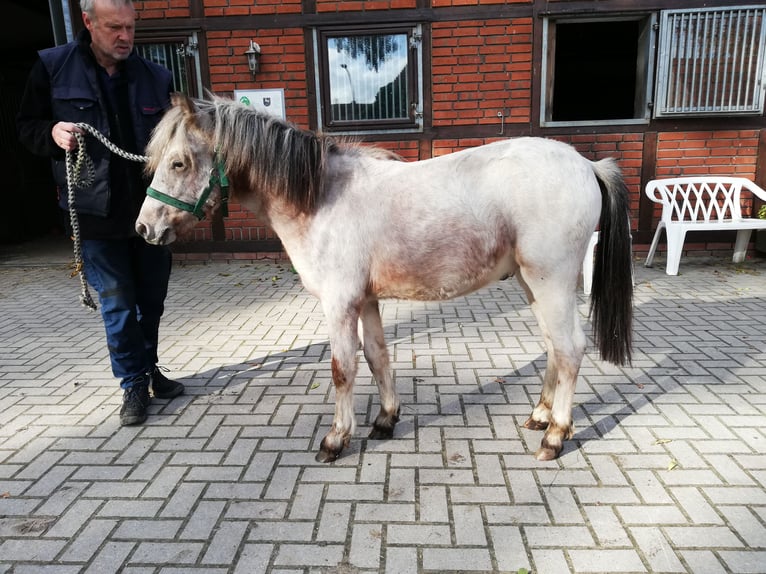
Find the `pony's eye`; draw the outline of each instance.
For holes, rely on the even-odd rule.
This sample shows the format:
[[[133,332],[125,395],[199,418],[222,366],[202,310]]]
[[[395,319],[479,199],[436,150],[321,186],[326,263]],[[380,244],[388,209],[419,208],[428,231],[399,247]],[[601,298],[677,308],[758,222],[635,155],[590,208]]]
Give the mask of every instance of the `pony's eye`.
[[[171,165],[174,170],[179,170],[183,168],[184,167],[184,163],[180,160],[174,160]]]

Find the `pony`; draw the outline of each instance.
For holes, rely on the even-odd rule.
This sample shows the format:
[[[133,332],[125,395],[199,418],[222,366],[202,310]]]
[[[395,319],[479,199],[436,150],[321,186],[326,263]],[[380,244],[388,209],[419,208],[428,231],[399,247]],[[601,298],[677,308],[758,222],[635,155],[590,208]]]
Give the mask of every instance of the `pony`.
[[[543,138],[525,137],[508,139],[421,161],[405,162],[390,152],[313,133],[229,99],[196,100],[177,94],[148,144],[146,172],[153,177],[135,225],[136,232],[151,244],[168,244],[189,233],[198,220],[226,207],[229,196],[273,228],[307,291],[318,298],[327,321],[335,399],[334,419],[315,456],[320,463],[336,460],[355,432],[353,397],[360,345],[378,387],[381,406],[368,437],[375,439],[391,439],[400,414],[400,400],[393,382],[378,301],[388,298],[434,301],[458,297],[514,275],[524,290],[540,328],[546,349],[546,365],[540,399],[523,426],[545,431],[535,455],[538,460],[554,460],[573,433],[572,406],[576,380],[587,342],[578,314],[576,289],[588,242],[597,225],[601,236],[594,267],[590,312],[595,343],[602,359],[620,366],[631,362],[633,285],[627,187],[613,157],[591,162],[565,143]]]

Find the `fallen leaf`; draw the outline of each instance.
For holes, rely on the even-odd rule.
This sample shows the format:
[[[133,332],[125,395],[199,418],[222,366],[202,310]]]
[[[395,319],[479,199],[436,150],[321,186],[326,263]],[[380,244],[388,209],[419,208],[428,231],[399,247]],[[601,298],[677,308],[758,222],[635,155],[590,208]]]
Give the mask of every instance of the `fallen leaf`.
[[[673,441],[670,439],[658,439],[652,444],[657,445],[667,444]]]
[[[668,465],[668,466],[667,470],[670,471],[674,470],[678,465],[677,461],[673,460],[672,459]]]
[[[10,492],[7,492],[7,491],[0,494],[0,498],[6,499],[11,497],[11,496]]]
[[[316,389],[320,387],[320,383],[316,382],[312,384],[310,388],[312,390]]]
[[[507,381],[504,378],[500,377],[496,377],[494,381],[496,383],[503,384]]]

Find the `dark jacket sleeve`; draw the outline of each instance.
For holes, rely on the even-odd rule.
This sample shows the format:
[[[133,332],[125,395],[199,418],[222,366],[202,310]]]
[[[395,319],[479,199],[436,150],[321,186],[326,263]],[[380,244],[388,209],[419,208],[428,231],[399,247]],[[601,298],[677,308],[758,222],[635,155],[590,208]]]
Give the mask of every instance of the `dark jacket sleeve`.
[[[31,152],[37,155],[61,159],[65,158],[65,151],[56,145],[52,136],[52,128],[57,122],[53,118],[51,98],[51,87],[48,72],[39,58],[30,72],[16,120],[19,141]]]

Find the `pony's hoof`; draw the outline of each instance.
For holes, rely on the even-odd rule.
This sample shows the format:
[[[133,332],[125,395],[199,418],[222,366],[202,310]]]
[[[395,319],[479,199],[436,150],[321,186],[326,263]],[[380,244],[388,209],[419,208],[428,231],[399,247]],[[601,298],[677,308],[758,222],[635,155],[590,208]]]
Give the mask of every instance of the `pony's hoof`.
[[[378,440],[383,440],[392,439],[394,434],[394,427],[392,426],[387,428],[383,427],[373,426],[368,436],[369,439]]]
[[[389,439],[393,438],[395,425],[399,420],[399,411],[398,409],[395,415],[386,415],[383,411],[378,415],[368,436],[370,439],[379,440]]]
[[[329,463],[338,459],[343,450],[344,446],[348,446],[348,440],[342,441],[336,446],[331,446],[331,443],[326,436],[322,441],[318,452],[315,456],[315,461],[322,463]]]
[[[335,461],[339,456],[341,451],[333,452],[321,449],[315,456],[316,462],[323,463],[330,463]]]
[[[540,447],[535,454],[535,458],[540,461],[550,461],[556,459],[558,456],[560,451],[556,451],[556,450],[549,447]]]
[[[530,430],[543,430],[548,429],[549,423],[545,421],[539,421],[535,420],[530,416],[525,422],[523,426]]]
[[[542,440],[541,445],[535,454],[535,459],[542,461],[548,461],[556,459],[559,456],[563,449],[563,440],[560,432],[556,433],[548,430]]]

